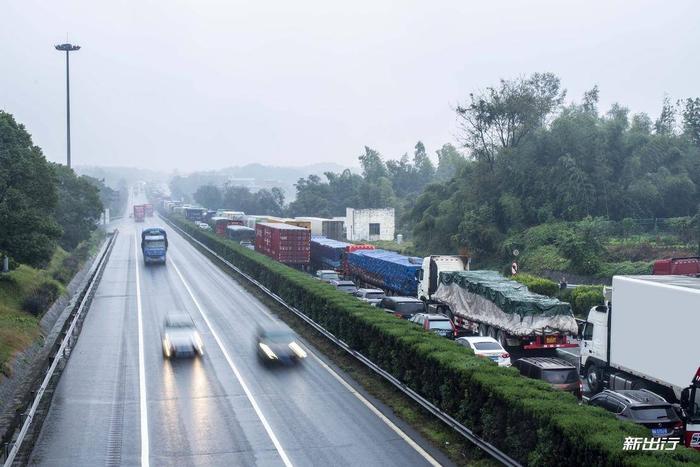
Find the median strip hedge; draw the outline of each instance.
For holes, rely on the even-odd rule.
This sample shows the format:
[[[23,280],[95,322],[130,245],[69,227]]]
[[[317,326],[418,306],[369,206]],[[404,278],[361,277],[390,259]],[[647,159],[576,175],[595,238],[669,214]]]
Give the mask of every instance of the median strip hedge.
[[[612,415],[598,408],[580,405],[572,395],[553,390],[546,383],[521,377],[514,368],[501,368],[453,342],[429,333],[342,293],[302,272],[290,268],[212,233],[203,231],[181,217],[173,215],[169,219],[218,254],[234,264],[363,354],[507,454],[526,465],[639,465],[658,466],[700,464],[700,453],[680,447],[673,451],[651,452],[621,450],[625,437],[649,437],[649,430],[635,424],[619,421]]]

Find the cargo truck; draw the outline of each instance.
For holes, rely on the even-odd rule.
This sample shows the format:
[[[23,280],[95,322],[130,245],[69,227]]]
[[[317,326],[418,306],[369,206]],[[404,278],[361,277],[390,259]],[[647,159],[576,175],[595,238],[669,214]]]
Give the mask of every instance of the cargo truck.
[[[146,217],[153,217],[154,215],[154,209],[152,204],[144,204],[145,212]]]
[[[351,276],[358,285],[368,285],[380,288],[389,294],[415,297],[417,289],[417,272],[421,266],[421,259],[416,257],[409,257],[390,251],[379,249],[356,249],[351,247],[367,247],[360,245],[351,245],[347,250],[345,263],[347,269],[346,273]]]
[[[578,327],[570,305],[555,299],[530,292],[525,285],[505,278],[494,271],[470,271],[468,258],[460,256],[436,256],[425,257],[418,275],[418,297],[429,305],[433,311],[446,314],[451,317],[460,331],[493,337],[506,348],[518,347],[524,350],[567,348],[577,347],[576,338]]]
[[[684,275],[696,277],[700,277],[700,257],[680,257],[676,258],[668,258],[655,261],[653,265],[652,274],[657,275]]]
[[[168,245],[167,234],[165,230],[161,228],[152,227],[143,230],[141,234],[141,247],[145,265],[152,263],[160,263],[164,264],[166,261],[166,256]]]
[[[664,275],[652,276],[614,276],[612,289],[605,290],[606,303],[592,308],[582,328],[580,347],[581,370],[592,393],[596,393],[604,389],[648,389],[664,397],[667,401],[683,405],[688,414],[686,431],[692,434],[686,437],[686,445],[700,449],[700,331],[700,279],[684,276]]]
[[[255,250],[264,254],[282,263],[290,265],[307,266],[310,260],[310,230],[305,228],[295,226],[282,223],[268,223],[262,222],[256,224],[255,231]]]
[[[133,215],[135,222],[144,222],[146,214],[146,210],[145,205],[134,205],[133,208]]]

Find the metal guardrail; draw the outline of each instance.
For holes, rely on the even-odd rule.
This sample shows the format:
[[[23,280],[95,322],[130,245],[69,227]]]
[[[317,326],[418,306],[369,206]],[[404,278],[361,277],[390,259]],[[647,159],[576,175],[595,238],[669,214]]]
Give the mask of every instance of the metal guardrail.
[[[443,411],[362,354],[353,349],[342,340],[327,330],[296,308],[286,303],[283,299],[243,271],[166,218],[162,216],[160,217],[172,227],[207,251],[211,255],[243,277],[285,308],[293,313],[366,366],[389,382],[403,393],[412,399],[433,415],[497,461],[506,466],[520,467],[521,464],[475,434],[471,430]]]
[[[4,467],[9,467],[14,464],[24,441],[31,429],[38,430],[43,420],[37,417],[37,410],[41,404],[44,397],[50,392],[49,388],[57,384],[57,377],[62,371],[80,332],[85,313],[94,293],[95,286],[99,281],[119,231],[116,229],[104,246],[97,260],[93,264],[88,274],[88,280],[77,298],[76,302],[59,335],[64,337],[59,342],[54,343],[55,352],[50,352],[48,358],[49,366],[39,388],[34,391],[35,396],[29,410],[22,414],[23,422],[20,430],[12,442],[6,444],[0,454],[5,454]]]

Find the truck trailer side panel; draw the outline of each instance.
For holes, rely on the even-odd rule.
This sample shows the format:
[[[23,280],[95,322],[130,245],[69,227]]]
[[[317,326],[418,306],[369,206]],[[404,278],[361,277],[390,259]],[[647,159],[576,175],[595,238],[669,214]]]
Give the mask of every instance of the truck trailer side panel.
[[[646,376],[681,388],[687,386],[700,363],[700,280],[677,276],[656,276],[659,280],[652,280],[648,277],[616,276],[613,279],[613,298],[611,318],[610,359],[610,366]],[[681,287],[662,282],[664,277],[677,281],[693,281],[697,287]]]

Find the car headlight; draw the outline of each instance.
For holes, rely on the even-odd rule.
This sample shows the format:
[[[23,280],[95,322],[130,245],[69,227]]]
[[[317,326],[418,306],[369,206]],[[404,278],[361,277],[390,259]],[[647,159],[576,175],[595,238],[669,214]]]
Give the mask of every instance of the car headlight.
[[[264,352],[269,359],[277,359],[276,355],[268,345],[264,343],[259,343],[259,345],[260,349]]]
[[[168,335],[166,334],[163,340],[163,346],[166,357],[170,357],[172,348]]]
[[[307,357],[307,354],[302,347],[295,342],[291,342],[288,346],[298,358],[302,359]]]
[[[203,343],[199,334],[200,333],[195,332],[193,338],[195,346],[199,349],[203,349]]]

